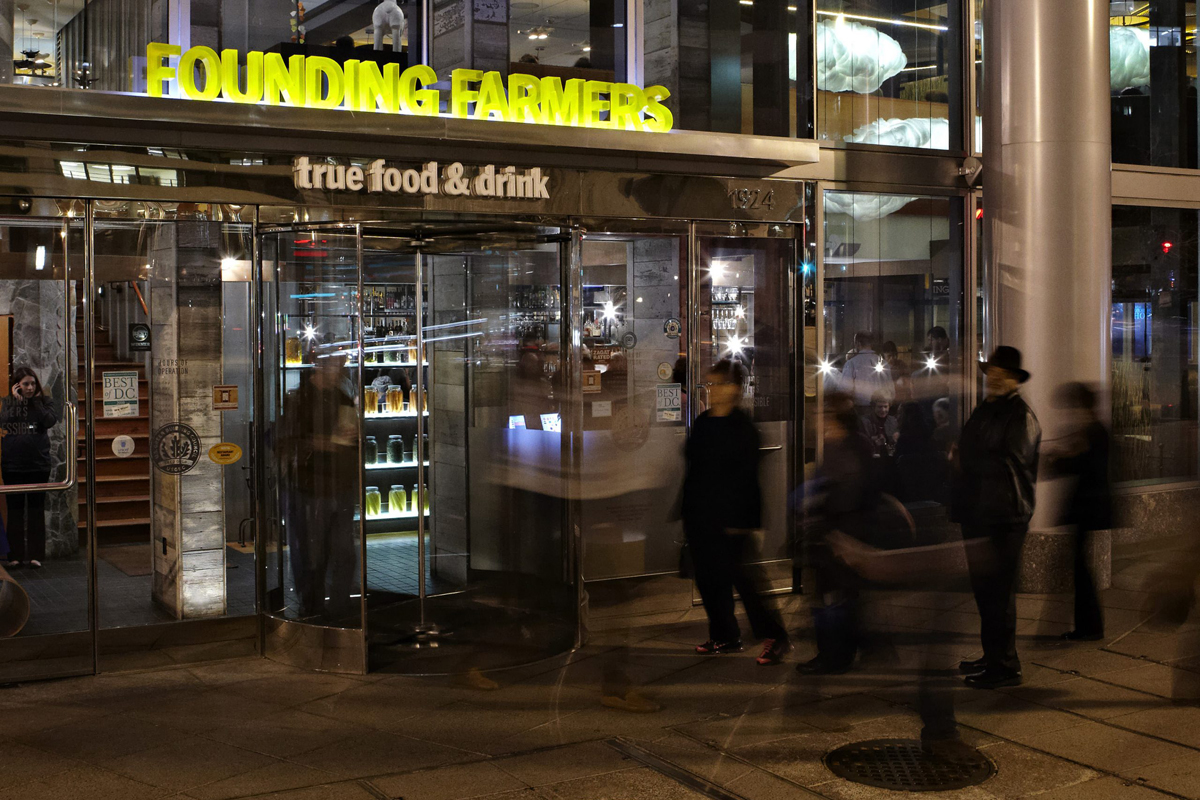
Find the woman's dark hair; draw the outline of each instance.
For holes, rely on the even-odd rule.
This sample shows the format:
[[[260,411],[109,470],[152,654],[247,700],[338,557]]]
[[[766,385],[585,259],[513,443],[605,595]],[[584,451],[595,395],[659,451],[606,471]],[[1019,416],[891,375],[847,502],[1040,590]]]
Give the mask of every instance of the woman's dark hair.
[[[11,389],[27,377],[33,377],[36,388],[34,396],[41,396],[43,392],[42,386],[36,374],[31,368],[22,366],[14,369],[10,375],[9,387],[11,395]]]
[[[747,377],[747,371],[744,365],[739,361],[729,358],[723,358],[715,364],[709,371],[709,375],[740,386],[744,384]]]

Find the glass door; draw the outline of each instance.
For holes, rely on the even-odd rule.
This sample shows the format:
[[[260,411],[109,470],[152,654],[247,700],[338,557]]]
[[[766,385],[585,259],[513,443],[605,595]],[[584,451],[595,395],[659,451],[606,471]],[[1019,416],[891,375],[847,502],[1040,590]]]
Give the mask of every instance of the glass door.
[[[569,649],[575,643],[578,609],[576,551],[567,512],[580,483],[573,464],[568,385],[569,326],[563,316],[563,270],[570,261],[569,232],[554,227],[461,226],[365,227],[362,242],[365,429],[367,622],[370,668],[408,672],[456,672],[516,665]]]
[[[753,419],[760,433],[760,478],[763,495],[763,531],[761,541],[761,559],[769,564],[768,577],[774,590],[792,588],[792,559],[795,537],[789,497],[796,483],[796,364],[795,277],[800,267],[798,229],[789,225],[750,225],[731,232],[726,225],[708,227],[697,223],[694,283],[696,315],[692,343],[695,390],[691,409],[695,416],[707,409],[707,392],[704,384],[706,371],[723,358],[742,362],[748,373],[743,406]]]
[[[27,217],[0,217],[0,369],[4,391],[0,403],[0,498],[4,523],[0,530],[0,683],[89,672],[93,669],[90,615],[90,567],[84,492],[80,491],[81,436],[75,404],[82,398],[86,363],[81,321],[84,317],[84,208],[73,201],[37,200]]]

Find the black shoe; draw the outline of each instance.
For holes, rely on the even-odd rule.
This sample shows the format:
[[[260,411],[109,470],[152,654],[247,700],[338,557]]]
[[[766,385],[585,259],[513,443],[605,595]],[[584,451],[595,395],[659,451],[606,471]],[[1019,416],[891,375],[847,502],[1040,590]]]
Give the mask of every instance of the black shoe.
[[[717,642],[710,640],[702,644],[695,647],[695,653],[702,655],[711,655],[742,652],[744,648],[741,640],[736,640],[729,642]]]
[[[971,674],[981,672],[988,666],[985,658],[971,660],[964,660],[959,663],[959,669],[962,674]]]
[[[981,754],[973,747],[958,739],[941,739],[937,740],[922,740],[922,750],[927,754],[936,758],[955,764],[974,764],[980,762],[982,758]]]
[[[1022,673],[1018,670],[987,669],[976,674],[968,675],[965,679],[966,685],[972,688],[983,689],[994,689],[1017,686],[1022,683]]]
[[[1062,634],[1060,638],[1067,641],[1098,641],[1104,638],[1103,632],[1082,632],[1078,630],[1072,630]]]
[[[818,654],[817,656],[810,660],[796,665],[796,671],[801,674],[810,675],[840,675],[849,672],[852,666],[853,661],[841,662],[835,662]]]

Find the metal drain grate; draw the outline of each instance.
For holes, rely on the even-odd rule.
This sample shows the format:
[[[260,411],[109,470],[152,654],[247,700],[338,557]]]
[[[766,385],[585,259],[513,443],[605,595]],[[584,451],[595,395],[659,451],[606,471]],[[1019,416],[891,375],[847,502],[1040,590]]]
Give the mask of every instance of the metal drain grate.
[[[954,790],[981,783],[994,774],[995,768],[991,761],[977,751],[974,759],[952,760],[938,757],[924,752],[919,741],[906,739],[880,739],[849,744],[833,750],[825,756],[824,763],[831,772],[850,781],[879,788],[912,792]]]

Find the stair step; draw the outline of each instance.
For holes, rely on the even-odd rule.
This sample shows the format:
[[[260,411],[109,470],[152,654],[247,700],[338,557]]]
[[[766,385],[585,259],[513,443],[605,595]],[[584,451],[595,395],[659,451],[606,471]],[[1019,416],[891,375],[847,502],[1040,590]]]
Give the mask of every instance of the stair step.
[[[144,526],[148,527],[151,521],[149,517],[139,517],[108,519],[96,519],[96,528],[111,528]],[[86,519],[78,522],[78,527],[86,528]]]

